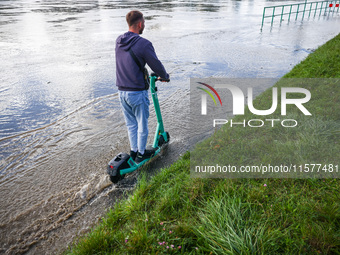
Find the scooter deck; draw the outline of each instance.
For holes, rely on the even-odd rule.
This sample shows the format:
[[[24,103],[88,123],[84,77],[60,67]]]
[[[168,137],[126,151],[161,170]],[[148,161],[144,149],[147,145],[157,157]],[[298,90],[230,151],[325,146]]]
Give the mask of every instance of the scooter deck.
[[[131,157],[129,158],[128,163],[130,166],[131,167],[119,170],[120,171],[120,175],[124,175],[128,173],[132,172],[136,170],[144,165],[155,157],[160,153],[161,149],[159,146],[158,149],[157,148],[153,157],[146,159],[139,163],[138,164],[134,161],[133,161]]]
[[[167,144],[163,144],[161,147],[157,147],[153,156],[137,164],[137,163],[133,161],[129,154],[125,153],[120,153],[114,158],[109,162],[107,169],[107,174],[109,174],[110,178],[113,183],[116,183],[124,178],[125,175],[132,172],[137,170],[145,165],[157,157],[164,148],[167,147]]]

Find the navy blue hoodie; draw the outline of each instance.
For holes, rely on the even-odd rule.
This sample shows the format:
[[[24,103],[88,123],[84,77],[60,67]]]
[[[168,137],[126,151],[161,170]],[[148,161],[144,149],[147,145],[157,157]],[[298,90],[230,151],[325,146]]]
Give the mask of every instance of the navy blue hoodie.
[[[116,41],[116,46],[115,50],[116,58],[116,84],[119,90],[126,91],[138,91],[145,90],[144,75],[130,54],[128,49],[132,48],[131,49],[143,67],[147,64],[151,68],[153,72],[157,73],[160,77],[168,79],[169,77],[164,67],[157,57],[153,46],[151,42],[146,39],[141,37],[137,34],[132,32],[126,32],[126,33],[118,37]]]

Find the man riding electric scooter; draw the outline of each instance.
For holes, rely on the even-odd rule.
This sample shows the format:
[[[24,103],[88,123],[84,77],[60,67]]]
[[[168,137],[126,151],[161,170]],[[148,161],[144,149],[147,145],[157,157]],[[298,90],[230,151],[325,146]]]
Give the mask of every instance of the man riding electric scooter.
[[[155,51],[151,42],[146,39],[138,36],[143,33],[145,25],[145,21],[142,13],[138,11],[131,11],[125,16],[129,27],[129,31],[118,37],[116,41],[116,85],[118,86],[120,103],[123,111],[128,131],[131,150],[129,155],[137,164],[153,156],[156,151],[152,149],[147,151],[146,146],[148,135],[149,100],[148,96],[149,80],[149,76],[145,67],[146,63],[160,77],[167,81],[169,77],[164,67],[157,57]]]

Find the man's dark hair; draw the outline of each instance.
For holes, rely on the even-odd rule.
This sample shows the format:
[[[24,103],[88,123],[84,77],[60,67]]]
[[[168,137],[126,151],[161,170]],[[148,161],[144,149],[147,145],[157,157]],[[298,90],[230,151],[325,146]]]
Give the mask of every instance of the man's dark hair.
[[[130,27],[136,24],[143,19],[143,14],[139,11],[130,11],[126,16],[126,20],[129,26]]]

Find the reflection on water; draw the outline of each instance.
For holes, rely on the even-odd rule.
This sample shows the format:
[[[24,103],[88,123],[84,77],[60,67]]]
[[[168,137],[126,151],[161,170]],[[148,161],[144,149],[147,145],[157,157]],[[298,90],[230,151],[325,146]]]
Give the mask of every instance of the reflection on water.
[[[68,242],[94,222],[108,205],[104,201],[111,201],[121,190],[112,187],[104,192],[106,163],[119,152],[128,150],[127,134],[120,110],[115,87],[115,65],[114,46],[116,37],[127,30],[125,16],[130,9],[139,9],[145,14],[146,28],[143,36],[152,41],[157,53],[171,76],[170,84],[159,84],[159,94],[163,118],[172,138],[168,154],[162,161],[169,163],[191,146],[187,140],[189,96],[189,77],[281,77],[316,48],[339,33],[339,13],[333,16],[274,25],[272,30],[267,22],[260,32],[263,7],[285,3],[285,1],[244,0],[240,1],[191,1],[187,0],[167,1],[84,1],[45,1],[5,0],[0,2],[0,155],[0,252],[19,253],[26,251],[30,253],[52,253],[57,249],[63,249]],[[150,131],[155,127],[155,118],[150,114]]]

